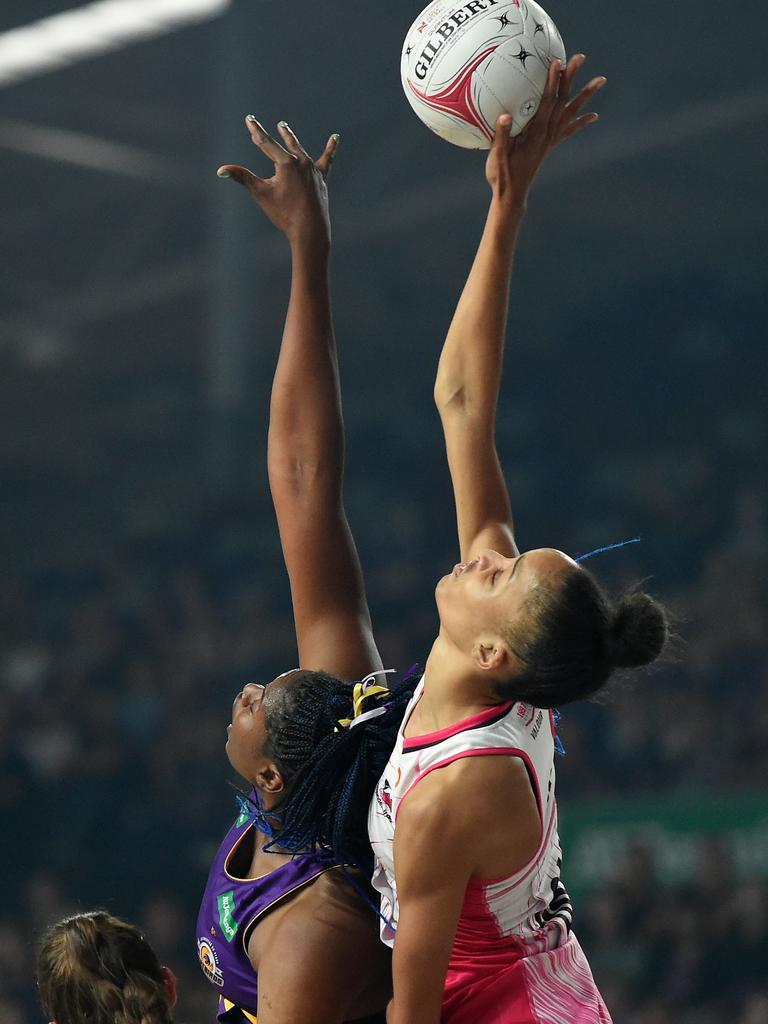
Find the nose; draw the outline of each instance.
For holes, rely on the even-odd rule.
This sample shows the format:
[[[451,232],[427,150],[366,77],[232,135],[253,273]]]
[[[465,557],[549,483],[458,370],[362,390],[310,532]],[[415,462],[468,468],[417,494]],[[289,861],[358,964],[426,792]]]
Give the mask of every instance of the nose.
[[[261,688],[257,683],[246,683],[242,692],[241,697],[244,704],[251,704],[256,694]]]
[[[493,567],[497,567],[505,565],[509,560],[495,550],[488,549],[479,553],[478,558],[478,569],[483,570]]]

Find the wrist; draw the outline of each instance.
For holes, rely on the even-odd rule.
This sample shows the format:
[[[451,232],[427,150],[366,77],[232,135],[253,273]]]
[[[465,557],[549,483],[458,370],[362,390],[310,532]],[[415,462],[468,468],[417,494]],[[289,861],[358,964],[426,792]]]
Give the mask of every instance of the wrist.
[[[494,190],[489,209],[489,219],[503,227],[513,230],[520,226],[527,209],[527,196],[502,195]]]
[[[318,259],[327,258],[330,251],[331,243],[329,229],[324,225],[316,226],[302,226],[288,236],[290,246],[294,256],[310,256]]]

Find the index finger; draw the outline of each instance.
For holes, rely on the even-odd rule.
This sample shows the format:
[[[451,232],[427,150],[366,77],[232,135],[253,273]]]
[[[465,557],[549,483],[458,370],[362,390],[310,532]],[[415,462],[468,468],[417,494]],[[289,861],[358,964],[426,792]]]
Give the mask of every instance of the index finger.
[[[586,59],[585,54],[579,53],[571,57],[561,75],[559,91],[558,95],[560,100],[565,101],[569,98],[572,81],[576,73],[583,65]]]
[[[557,100],[561,75],[563,71],[561,64],[556,58],[552,58],[549,66],[545,85],[537,113],[540,119],[539,111],[543,111],[551,110]]]
[[[268,133],[253,114],[248,114],[245,119],[246,126],[253,141],[276,165],[285,164],[293,161],[294,157]]]

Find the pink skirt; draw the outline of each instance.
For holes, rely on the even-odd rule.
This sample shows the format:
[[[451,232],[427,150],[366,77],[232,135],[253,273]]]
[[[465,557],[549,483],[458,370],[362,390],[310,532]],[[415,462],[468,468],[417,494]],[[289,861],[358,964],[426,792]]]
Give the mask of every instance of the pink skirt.
[[[611,1018],[598,990],[585,956],[575,936],[571,934],[564,944],[550,951],[524,956],[504,965],[498,962],[469,964],[465,962],[461,967],[448,967],[441,1019],[442,1024],[611,1024]]]

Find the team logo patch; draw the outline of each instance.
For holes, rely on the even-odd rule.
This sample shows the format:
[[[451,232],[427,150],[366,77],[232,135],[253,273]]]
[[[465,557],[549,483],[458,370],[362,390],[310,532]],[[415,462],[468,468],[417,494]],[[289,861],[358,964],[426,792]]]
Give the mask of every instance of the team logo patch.
[[[239,926],[233,915],[235,908],[234,890],[231,890],[218,896],[219,921],[222,932],[229,943],[235,936]]]
[[[197,940],[198,953],[201,967],[208,980],[219,987],[223,987],[224,982],[223,975],[219,967],[219,959],[212,942],[206,937],[202,937]]]

